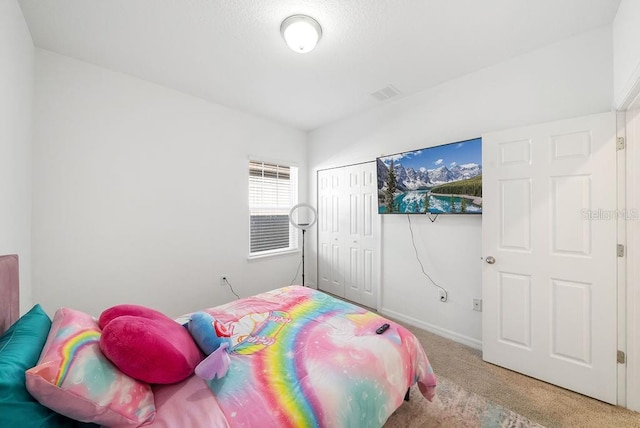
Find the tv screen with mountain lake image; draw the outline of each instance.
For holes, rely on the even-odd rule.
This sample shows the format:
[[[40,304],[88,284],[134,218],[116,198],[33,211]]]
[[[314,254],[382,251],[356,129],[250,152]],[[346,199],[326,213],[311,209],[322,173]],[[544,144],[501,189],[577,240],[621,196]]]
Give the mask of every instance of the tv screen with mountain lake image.
[[[380,214],[482,214],[482,138],[476,138],[377,158],[378,210]]]

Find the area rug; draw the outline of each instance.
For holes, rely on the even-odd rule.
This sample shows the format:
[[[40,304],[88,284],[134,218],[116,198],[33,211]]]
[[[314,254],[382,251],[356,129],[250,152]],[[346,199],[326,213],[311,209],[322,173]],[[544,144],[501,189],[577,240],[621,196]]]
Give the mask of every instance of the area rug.
[[[448,427],[457,428],[475,427],[488,428],[498,427],[521,428],[542,428],[542,426],[508,409],[489,401],[478,395],[468,391],[456,384],[439,376],[436,396],[432,402],[428,402],[420,393],[416,387],[411,387],[410,401],[403,404],[387,421],[383,428],[415,428]]]

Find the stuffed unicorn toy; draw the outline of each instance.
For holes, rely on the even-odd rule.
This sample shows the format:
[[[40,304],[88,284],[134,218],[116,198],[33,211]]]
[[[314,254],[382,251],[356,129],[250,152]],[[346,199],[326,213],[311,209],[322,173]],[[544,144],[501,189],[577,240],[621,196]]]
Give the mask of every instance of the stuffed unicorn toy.
[[[211,380],[217,377],[219,379],[225,376],[229,368],[230,363],[230,359],[228,351],[230,346],[230,338],[223,324],[218,321],[211,315],[205,312],[197,312],[192,314],[188,323],[187,327],[195,341],[207,357],[196,366],[195,370],[195,374],[199,377],[206,380]]]
[[[272,311],[271,312],[255,313],[248,314],[235,321],[230,321],[224,324],[206,312],[196,312],[191,315],[187,327],[195,341],[203,352],[208,355],[195,369],[195,374],[203,379],[210,380],[223,377],[228,371],[230,363],[230,353],[237,354],[251,354],[263,350],[276,342],[276,337],[281,329],[291,320],[286,312]]]

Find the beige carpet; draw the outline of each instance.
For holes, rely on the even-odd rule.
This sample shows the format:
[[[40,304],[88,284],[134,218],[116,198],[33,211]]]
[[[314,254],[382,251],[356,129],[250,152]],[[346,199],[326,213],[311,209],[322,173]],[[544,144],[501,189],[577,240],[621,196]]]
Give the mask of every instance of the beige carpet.
[[[482,361],[481,351],[442,337],[402,323],[414,333],[421,342],[440,381],[436,394],[439,398],[432,403],[427,402],[413,387],[410,403],[406,403],[389,418],[384,428],[409,427],[456,427],[461,426],[490,427],[495,426],[524,427],[537,425],[522,425],[522,423],[537,423],[548,428],[563,427],[596,428],[607,428],[640,427],[640,414],[620,407],[610,405],[546,383]],[[514,421],[505,425],[483,424],[484,411],[480,416],[482,406],[488,406],[488,413],[496,413],[503,409],[515,412],[505,418],[516,417]],[[451,399],[456,388],[461,389],[457,399]],[[471,413],[476,414],[475,422],[469,417]],[[464,405],[469,407],[465,413]]]

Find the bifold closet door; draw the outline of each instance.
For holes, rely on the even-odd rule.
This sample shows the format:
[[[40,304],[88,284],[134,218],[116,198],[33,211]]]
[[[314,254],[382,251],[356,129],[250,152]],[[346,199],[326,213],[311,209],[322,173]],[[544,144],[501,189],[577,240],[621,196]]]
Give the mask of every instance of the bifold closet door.
[[[375,162],[361,164],[327,170],[319,171],[318,176],[319,219],[318,230],[318,268],[320,289],[374,309],[377,305],[377,293],[380,275],[379,260],[380,219],[377,213],[377,186]]]
[[[318,171],[318,288],[340,297],[345,297],[343,260],[344,258],[344,240],[342,235],[343,223],[341,219],[345,214],[345,199],[346,191],[344,170],[341,168]]]

